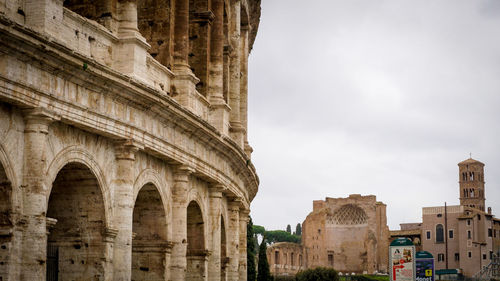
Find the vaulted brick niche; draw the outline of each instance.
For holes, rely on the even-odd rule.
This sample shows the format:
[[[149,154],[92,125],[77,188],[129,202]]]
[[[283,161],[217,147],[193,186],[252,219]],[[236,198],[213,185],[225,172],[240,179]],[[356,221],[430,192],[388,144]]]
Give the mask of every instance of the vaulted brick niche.
[[[79,163],[70,163],[61,169],[53,183],[47,211],[48,223],[53,225],[48,236],[47,251],[47,280],[104,280],[104,269],[103,265],[104,255],[103,233],[105,226],[105,213],[103,197],[97,179],[87,167]]]
[[[133,250],[132,255],[132,280],[136,281],[143,280],[149,280],[154,281],[165,280],[165,272],[167,267],[165,258],[168,250],[167,235],[167,222],[165,214],[164,206],[157,188],[151,184],[146,184],[140,191],[137,197],[133,213],[133,241],[132,246]]]
[[[210,56],[210,45],[211,23],[215,16],[209,8],[208,0],[189,0],[189,49],[190,47],[189,56],[189,64],[193,73],[201,80],[196,86],[198,92],[204,96],[207,96],[208,70],[210,63],[209,64]]]
[[[194,281],[203,280],[206,276],[206,269],[207,253],[205,248],[204,223],[202,213],[200,207],[195,201],[191,201],[187,209],[187,266],[186,279]]]
[[[170,0],[138,0],[137,5],[138,25],[140,33],[145,37],[147,41],[151,46],[149,52],[151,56],[170,69],[172,61],[171,53],[173,41],[173,36],[172,6]]]
[[[11,184],[6,175],[4,168],[0,162],[0,230],[2,234],[0,237],[0,280],[7,279],[10,253],[11,246],[11,235],[2,235],[4,234],[8,234],[12,228],[13,225],[10,214],[11,212],[11,198],[12,188]]]

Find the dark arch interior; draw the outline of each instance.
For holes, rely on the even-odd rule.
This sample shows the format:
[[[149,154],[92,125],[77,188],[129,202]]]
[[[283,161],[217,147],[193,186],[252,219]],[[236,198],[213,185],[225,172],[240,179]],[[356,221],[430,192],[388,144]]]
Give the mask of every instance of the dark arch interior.
[[[105,227],[105,214],[103,197],[97,179],[85,165],[78,163],[70,163],[60,170],[53,184],[50,196],[47,213],[49,228],[47,256],[47,279],[57,276],[59,280],[103,280],[104,276],[104,247],[102,234]]]
[[[0,230],[2,230],[2,233],[9,233],[13,227],[13,223],[11,219],[12,206],[11,203],[12,186],[6,175],[3,165],[0,162]],[[0,236],[0,280],[3,278],[7,278],[9,261],[10,259],[11,240],[10,236]]]
[[[195,281],[204,280],[205,276],[206,261],[207,255],[206,257],[204,230],[204,223],[200,207],[195,201],[191,201],[187,209],[187,266],[186,279]]]
[[[132,271],[132,280],[136,281],[143,280],[149,280],[154,281],[164,280],[166,266],[165,256],[167,248],[167,226],[165,213],[160,194],[154,185],[148,183],[139,191],[135,204],[133,214]]]

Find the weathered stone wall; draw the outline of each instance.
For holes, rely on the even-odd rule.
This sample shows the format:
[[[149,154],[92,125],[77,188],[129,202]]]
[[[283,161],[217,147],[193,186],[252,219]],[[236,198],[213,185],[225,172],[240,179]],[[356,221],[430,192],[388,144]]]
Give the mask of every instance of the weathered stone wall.
[[[258,179],[250,159],[251,150],[245,141],[246,128],[229,131],[230,111],[244,112],[247,106],[229,107],[223,96],[223,79],[212,79],[210,55],[216,52],[207,45],[206,58],[196,63],[205,69],[205,79],[190,71],[188,54],[175,48],[189,42],[189,31],[181,26],[190,23],[190,13],[182,14],[167,1],[122,1],[108,0],[90,1],[32,0],[6,1],[0,0],[0,234],[0,280],[43,280],[57,273],[60,279],[133,280],[246,280],[246,223],[250,203],[257,191]],[[236,31],[239,27],[241,7],[252,10],[259,2],[229,3],[227,19]],[[232,84],[247,84],[238,74],[246,68],[239,63],[231,69]],[[237,48],[230,52],[240,61],[246,61],[250,45],[245,45],[245,52]],[[190,0],[174,2],[181,8],[189,8]],[[233,87],[231,94],[237,99],[240,94],[241,87]],[[197,88],[198,81],[203,81],[210,91]],[[222,19],[223,13],[213,13],[207,5],[206,10]],[[233,124],[247,124],[233,117]],[[206,31],[207,43],[214,32]],[[221,44],[218,55],[222,59],[224,50]],[[199,58],[198,49],[192,49]],[[255,21],[251,28],[256,31]]]
[[[280,243],[275,243],[267,248],[266,254],[270,265],[270,270],[271,274],[276,275],[294,275],[301,270],[305,269],[304,263],[304,259],[303,255],[304,251],[302,245],[294,243],[286,242],[278,242]]]

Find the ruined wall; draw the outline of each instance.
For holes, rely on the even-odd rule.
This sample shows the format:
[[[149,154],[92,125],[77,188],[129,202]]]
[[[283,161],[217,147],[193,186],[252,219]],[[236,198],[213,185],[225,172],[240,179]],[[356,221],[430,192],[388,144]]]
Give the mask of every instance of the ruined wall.
[[[308,268],[320,266],[332,267],[341,272],[355,272],[360,273],[367,272],[371,273],[379,271],[385,271],[387,267],[387,260],[386,256],[388,236],[388,229],[385,214],[385,205],[377,202],[375,196],[351,195],[347,198],[328,198],[324,201],[314,201],[314,210],[306,219],[303,224],[303,235],[302,242],[305,248]]]

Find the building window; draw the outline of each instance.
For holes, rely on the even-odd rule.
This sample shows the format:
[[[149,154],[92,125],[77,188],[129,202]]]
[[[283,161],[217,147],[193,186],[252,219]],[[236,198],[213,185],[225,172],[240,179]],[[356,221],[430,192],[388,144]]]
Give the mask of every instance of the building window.
[[[429,240],[431,239],[431,231],[427,231],[426,234],[426,239]]]
[[[477,216],[478,220],[481,220],[481,215],[479,213]]]
[[[471,224],[471,222],[469,218],[467,221],[467,225],[470,226]]]
[[[283,254],[284,260],[284,265],[287,265],[287,254],[285,253]]]
[[[438,262],[440,262],[444,261],[444,254],[440,253],[438,255]]]
[[[293,266],[294,264],[294,253],[291,253],[290,256],[290,265]]]
[[[486,254],[483,254],[483,260],[486,260],[487,256]]]
[[[275,251],[275,264],[280,264],[279,257],[279,251]]]
[[[468,239],[472,239],[471,232],[469,229],[467,232],[467,237]]]
[[[492,260],[493,258],[493,251],[490,251],[489,254],[489,259]]]
[[[438,224],[437,226],[436,224],[436,243],[443,243],[444,241],[444,235],[443,226],[442,224]]]
[[[472,253],[470,250],[468,253],[468,257],[471,258],[472,258]]]
[[[459,261],[460,260],[460,256],[459,253],[455,253],[455,261]]]
[[[454,234],[453,230],[449,230],[449,238],[452,239],[454,238]]]
[[[328,254],[328,264],[331,268],[332,266],[333,268],[334,260],[333,254]]]
[[[442,217],[442,214],[437,214],[437,217]]]
[[[299,255],[299,266],[302,266],[302,255]]]
[[[493,235],[492,234],[492,230],[490,227],[488,230],[488,237],[492,237]]]

